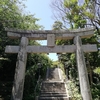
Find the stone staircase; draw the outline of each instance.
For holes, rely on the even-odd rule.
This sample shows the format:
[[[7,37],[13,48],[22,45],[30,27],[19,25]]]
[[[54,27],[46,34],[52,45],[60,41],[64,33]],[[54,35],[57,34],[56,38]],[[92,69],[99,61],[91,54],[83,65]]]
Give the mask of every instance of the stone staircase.
[[[63,71],[59,68],[48,68],[46,78],[45,82],[44,80],[41,87],[41,92],[39,98],[38,96],[37,100],[71,100],[71,99],[68,94],[67,87],[64,81],[64,75]]]

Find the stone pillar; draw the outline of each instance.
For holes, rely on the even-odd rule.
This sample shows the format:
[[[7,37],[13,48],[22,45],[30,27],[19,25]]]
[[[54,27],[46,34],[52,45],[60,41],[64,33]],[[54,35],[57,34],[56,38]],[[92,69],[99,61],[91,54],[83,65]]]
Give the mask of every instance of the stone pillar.
[[[23,95],[24,81],[25,73],[26,65],[27,57],[27,53],[26,48],[28,44],[28,39],[26,37],[22,37],[21,39],[21,43],[20,43],[18,55],[16,65],[15,74],[13,87],[12,92],[12,96],[11,100],[22,100]]]
[[[86,66],[83,52],[82,48],[82,44],[81,39],[79,36],[76,36],[74,40],[74,42],[76,46],[76,57],[78,70],[80,85],[81,92],[82,98],[82,100],[92,100],[92,98],[89,84],[88,76]]]

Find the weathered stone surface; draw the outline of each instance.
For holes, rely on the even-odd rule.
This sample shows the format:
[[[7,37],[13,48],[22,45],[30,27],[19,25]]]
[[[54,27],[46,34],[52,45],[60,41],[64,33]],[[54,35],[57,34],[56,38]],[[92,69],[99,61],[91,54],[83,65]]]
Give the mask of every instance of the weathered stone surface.
[[[38,100],[71,100],[71,98],[67,97],[42,97],[40,98],[36,99]]]
[[[28,46],[26,47],[27,53],[72,53],[76,51],[76,46],[74,45],[66,45],[62,46],[55,46],[51,48],[52,47],[44,46]],[[92,45],[88,45],[90,44],[86,45],[82,45],[82,48],[84,52],[96,52],[97,50],[97,45],[96,44]],[[5,51],[7,53],[18,53],[19,49],[19,46],[6,46]]]
[[[47,46],[53,47],[54,45],[55,47],[55,35],[53,34],[48,34],[47,37]]]
[[[65,79],[63,71],[59,68],[48,68],[46,78],[44,82],[42,84],[40,96],[36,99],[39,100],[71,100],[68,94],[66,83],[65,84],[64,79]]]
[[[78,35],[79,36],[82,38],[85,38],[93,36],[95,28],[96,27],[93,27],[89,28],[78,29],[72,30],[18,30],[6,29],[6,31],[8,31],[7,35],[11,38],[19,38],[24,36],[30,39],[39,40],[46,40],[47,38],[47,34],[54,34],[55,35],[55,39],[72,39],[76,36]]]
[[[55,34],[61,33],[59,34],[63,33],[67,33],[66,34],[69,32],[70,33],[76,33],[87,32],[92,30],[93,32],[95,29],[95,27],[89,27],[85,28],[78,29],[66,30],[25,30],[17,29],[13,29],[5,28],[5,31],[9,32],[20,33],[29,33],[27,34],[31,33],[38,34],[36,33],[42,34],[40,33],[47,34],[53,34],[57,33]]]
[[[46,80],[48,80],[47,83],[49,81],[53,82],[54,81],[55,82],[60,81],[58,82],[62,82],[65,78],[63,74],[64,74],[62,70],[61,69],[57,67],[58,68],[48,68],[47,71]],[[46,83],[46,81],[44,82]]]
[[[12,96],[11,100],[22,100],[23,94],[24,83],[25,71],[26,66],[27,56],[26,47],[28,43],[28,39],[26,37],[22,37],[21,40],[19,51],[16,64],[15,74],[13,87],[12,92]]]
[[[58,94],[62,93],[66,93],[66,89],[65,84],[66,83],[62,82],[57,81],[59,82],[55,81],[57,82],[43,82],[42,84],[41,93],[45,93],[43,92],[49,93],[53,93],[51,94],[56,93],[60,93]],[[51,81],[51,80],[50,79],[50,81]],[[54,80],[53,79],[53,81],[54,81]]]
[[[78,70],[79,76],[80,86],[82,98],[82,100],[92,100],[91,92],[90,89],[88,77],[87,72],[85,61],[83,52],[82,48],[82,44],[81,40],[79,36],[76,36],[74,40],[74,44],[75,43],[77,48],[76,51],[76,57]]]
[[[85,38],[93,36],[95,28],[96,27],[91,27],[93,28],[87,28],[71,30],[32,30],[31,31],[27,30],[20,30],[6,29],[6,31],[8,31],[7,35],[11,38],[21,38],[21,42],[20,46],[6,46],[5,52],[8,53],[18,53],[18,57],[16,65],[15,78],[15,79],[12,92],[12,100],[22,100],[23,90],[24,83],[25,69],[26,65],[27,53],[71,53],[76,52],[77,58],[77,62],[79,74],[80,83],[83,100],[92,100],[91,98],[90,89],[89,87],[87,75],[85,62],[84,59],[83,52],[93,52],[97,51],[97,46],[95,45],[82,45],[80,40],[79,37],[80,36],[81,38]],[[47,70],[46,80],[43,82],[42,87],[41,94],[38,100],[71,100],[68,94],[67,87],[65,83],[64,84],[64,79],[62,73],[62,72],[55,68],[54,70]],[[55,46],[55,40],[58,39],[73,39],[75,36],[75,45],[73,45]],[[41,40],[46,40],[48,41],[47,46],[27,46],[28,43],[28,39]]]

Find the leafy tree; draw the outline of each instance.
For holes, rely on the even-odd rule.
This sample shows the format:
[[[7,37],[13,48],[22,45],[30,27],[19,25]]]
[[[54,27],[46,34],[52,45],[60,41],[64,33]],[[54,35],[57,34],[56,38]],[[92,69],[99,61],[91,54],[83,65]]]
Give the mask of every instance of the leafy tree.
[[[29,58],[27,62],[27,68],[26,72],[25,85],[24,93],[23,100],[30,100],[34,99],[35,100],[36,96],[38,96],[40,92],[41,84],[41,83],[43,80],[44,79],[45,79],[47,67],[51,67],[52,61],[46,56],[48,55],[40,54],[32,54],[28,55],[29,57]]]
[[[80,25],[79,27],[83,26],[82,27],[85,25],[86,26],[96,26],[96,27],[99,33],[99,29],[98,29],[100,25],[99,21],[100,13],[100,1],[98,0],[82,0],[84,1],[78,0],[58,0],[60,1],[53,0],[51,4],[51,8],[53,9],[54,13],[53,13],[55,18],[57,21],[61,21],[68,29],[70,25],[71,27],[69,28],[75,27],[76,22],[81,24]],[[73,25],[74,22],[74,27]]]
[[[84,2],[80,4],[81,3],[77,1],[79,0],[61,0],[57,1],[55,0],[53,1],[52,2],[51,7],[56,11],[54,16],[59,23],[59,20],[62,24],[63,27],[63,25],[67,28],[72,29],[79,28],[83,28],[91,26],[95,26],[96,28],[96,29],[95,33],[93,37],[88,39],[84,39],[82,40],[83,44],[90,43],[97,43],[96,37],[97,39],[98,34],[100,34],[99,28],[100,28],[99,22],[100,12],[100,4],[99,0],[84,0]],[[99,63],[100,57],[100,52],[98,51],[99,52],[85,54],[86,61],[88,73],[91,86],[92,90],[93,88],[93,99],[98,100],[99,100],[100,97],[98,96],[99,90],[98,93],[96,91],[96,89],[94,89],[94,85],[92,84],[98,84],[100,82],[99,77],[99,75],[95,74],[99,72],[100,61]],[[68,69],[70,73],[69,75],[71,75],[71,78],[77,81],[77,69],[75,61],[75,56],[72,54],[59,54],[59,59],[65,66],[66,67],[70,66],[70,69]],[[63,40],[59,41],[56,42],[56,43],[61,45],[69,44],[73,44],[73,42],[68,40],[67,41]],[[96,97],[94,94],[97,93],[97,95]],[[98,91],[99,89],[98,85],[97,85]],[[60,25],[57,24],[55,25],[58,25],[57,27]],[[58,28],[61,29],[60,27]],[[94,72],[92,71],[95,70]],[[99,47],[99,44],[98,45]]]
[[[28,15],[23,12],[24,4],[23,5],[22,1],[16,0],[0,0],[0,77],[0,99],[6,100],[10,100],[11,96],[11,92],[13,83],[15,70],[17,54],[7,54],[3,51],[5,51],[5,46],[8,45],[19,45],[20,40],[12,40],[8,38],[5,31],[5,27],[9,28],[31,30],[37,30],[42,29],[44,28],[40,25],[36,24],[37,21],[39,21],[39,19],[35,18],[34,15],[28,14]],[[31,100],[31,98],[34,98],[34,88],[38,79],[38,65],[39,61],[42,65],[40,73],[42,79],[43,78],[45,74],[46,68],[48,65],[48,67],[50,66],[52,62],[47,56],[48,55],[40,54],[29,54],[28,57],[27,68],[26,72],[25,87],[24,94],[27,94],[24,98],[23,100]],[[33,45],[41,45],[34,41],[30,41],[30,44]],[[36,92],[37,94],[37,89]],[[44,74],[42,74],[43,72]],[[30,88],[31,86],[31,90]],[[33,91],[32,89],[33,87]],[[29,99],[26,99],[27,98]]]
[[[82,98],[79,92],[79,86],[78,88],[77,84],[75,80],[70,80],[72,81],[68,81],[67,85],[68,84],[69,95],[70,95],[72,100],[82,100]]]

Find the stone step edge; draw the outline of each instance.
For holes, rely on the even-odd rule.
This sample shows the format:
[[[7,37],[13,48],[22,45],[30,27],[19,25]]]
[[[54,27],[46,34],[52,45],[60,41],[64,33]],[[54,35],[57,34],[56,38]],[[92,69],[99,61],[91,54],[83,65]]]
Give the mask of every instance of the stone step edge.
[[[63,94],[60,95],[56,95],[55,93],[55,95],[49,94],[45,94],[47,95],[43,94],[45,95],[41,94],[40,97],[70,97],[66,94],[61,95]]]
[[[65,92],[42,92],[40,93],[49,94],[60,94],[58,93],[63,94],[68,94]]]
[[[62,83],[66,84],[66,82],[62,81],[45,81],[41,83]]]
[[[61,94],[59,95],[64,94],[68,94],[65,92],[61,92],[63,93],[57,92],[41,92],[41,94],[59,94],[57,95]]]
[[[46,100],[51,99],[55,99],[53,100],[57,99],[57,98],[62,100],[63,99],[68,99],[68,100],[72,97],[37,97],[38,99],[36,100],[41,99],[45,99]]]
[[[48,91],[48,90],[41,89],[41,93],[45,92],[43,93],[49,92],[56,93],[61,93],[66,92],[65,88],[61,90],[60,88],[59,91],[60,92],[52,90]]]

